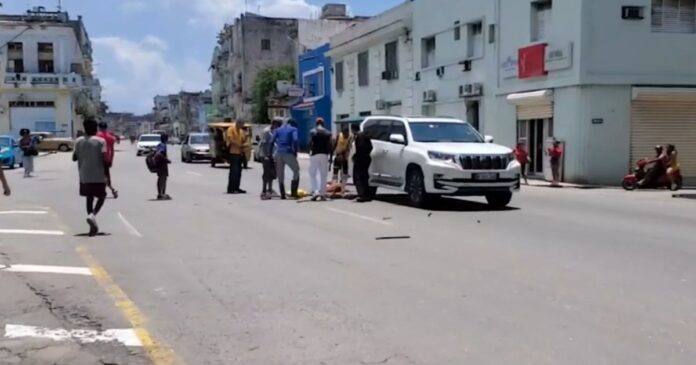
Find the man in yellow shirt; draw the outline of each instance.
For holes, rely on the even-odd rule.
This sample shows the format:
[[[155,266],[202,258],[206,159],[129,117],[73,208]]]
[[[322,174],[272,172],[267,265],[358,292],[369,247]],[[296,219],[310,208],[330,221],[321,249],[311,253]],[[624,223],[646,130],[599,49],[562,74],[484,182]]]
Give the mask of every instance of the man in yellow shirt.
[[[243,128],[245,124],[241,121],[237,121],[235,125],[227,130],[227,143],[229,150],[229,172],[227,192],[229,194],[245,194],[246,192],[240,188],[244,155],[244,146],[247,138],[246,133]]]

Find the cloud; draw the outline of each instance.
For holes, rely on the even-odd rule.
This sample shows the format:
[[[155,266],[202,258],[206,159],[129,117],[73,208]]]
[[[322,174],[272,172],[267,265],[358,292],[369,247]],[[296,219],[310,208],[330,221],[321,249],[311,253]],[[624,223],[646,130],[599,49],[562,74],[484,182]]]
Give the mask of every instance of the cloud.
[[[158,94],[176,93],[182,90],[199,91],[209,88],[210,77],[207,71],[207,65],[192,58],[174,58],[178,63],[171,62],[165,53],[168,46],[165,41],[155,36],[150,35],[139,41],[135,41],[119,37],[98,37],[91,39],[94,45],[97,62],[100,63],[99,70],[109,75],[119,75],[118,79],[112,76],[102,79],[104,98],[113,110],[128,111],[139,113],[146,113],[151,111],[153,97]]]
[[[308,18],[319,13],[320,7],[310,4],[305,0],[249,0],[245,2],[244,0],[198,0],[194,1],[184,0],[161,0],[164,8],[168,9],[177,4],[181,6],[186,5],[191,6],[195,14],[192,18],[188,21],[190,25],[196,26],[203,24],[216,28],[220,28],[223,24],[232,22],[235,17],[247,10],[251,12],[259,13],[266,16]]]
[[[144,1],[134,0],[130,0],[128,1],[122,2],[120,6],[121,10],[126,13],[138,13],[143,11],[147,9],[147,5]]]

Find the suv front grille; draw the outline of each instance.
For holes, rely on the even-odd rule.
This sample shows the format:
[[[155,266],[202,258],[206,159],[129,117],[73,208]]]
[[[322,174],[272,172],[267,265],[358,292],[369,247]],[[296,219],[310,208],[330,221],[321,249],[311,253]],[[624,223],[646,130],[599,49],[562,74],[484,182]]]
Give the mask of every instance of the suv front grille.
[[[492,156],[461,156],[460,161],[461,165],[464,170],[502,170],[506,169],[510,161],[507,156],[502,155]]]

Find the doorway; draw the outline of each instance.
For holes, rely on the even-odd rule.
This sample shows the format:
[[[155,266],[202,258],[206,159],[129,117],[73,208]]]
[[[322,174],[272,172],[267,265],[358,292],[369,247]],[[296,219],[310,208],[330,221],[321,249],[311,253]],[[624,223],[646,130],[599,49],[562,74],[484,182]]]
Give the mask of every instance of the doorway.
[[[517,131],[518,141],[524,144],[529,154],[530,162],[528,166],[528,174],[531,176],[543,176],[544,171],[545,148],[547,139],[553,136],[553,119],[549,118],[547,119],[541,119],[519,120]]]
[[[476,130],[480,131],[480,103],[478,100],[466,101],[466,121],[473,126]]]

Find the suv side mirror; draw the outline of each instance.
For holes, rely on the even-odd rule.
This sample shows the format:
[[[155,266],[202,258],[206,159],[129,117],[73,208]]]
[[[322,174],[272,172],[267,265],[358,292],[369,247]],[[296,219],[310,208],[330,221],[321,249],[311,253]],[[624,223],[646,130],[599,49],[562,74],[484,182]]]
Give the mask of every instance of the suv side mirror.
[[[397,144],[406,145],[406,141],[403,135],[401,134],[391,134],[389,138],[389,141],[392,143]]]
[[[494,137],[489,135],[486,135],[484,138],[485,142],[488,143],[494,143]]]

